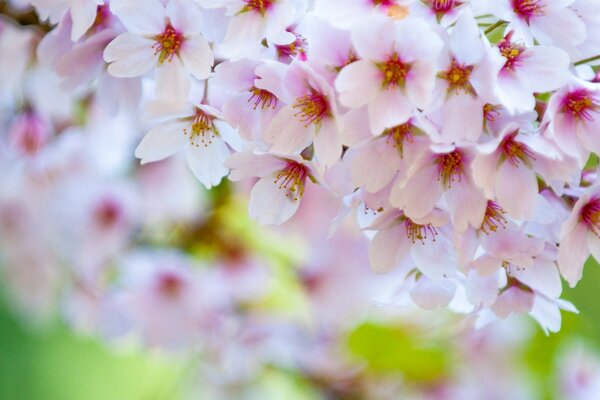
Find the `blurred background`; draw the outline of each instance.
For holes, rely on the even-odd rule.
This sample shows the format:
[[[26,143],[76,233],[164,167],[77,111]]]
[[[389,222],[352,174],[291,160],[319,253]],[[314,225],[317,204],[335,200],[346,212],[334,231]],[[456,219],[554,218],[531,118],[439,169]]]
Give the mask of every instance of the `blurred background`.
[[[0,2],[0,400],[325,399],[600,399],[600,303],[597,299],[600,267],[590,260],[576,289],[565,288],[564,298],[574,303],[580,314],[563,312],[561,332],[548,335],[528,316],[512,316],[477,330],[467,316],[445,310],[426,311],[411,304],[401,274],[374,275],[368,264],[368,240],[352,218],[341,218],[339,200],[315,185],[308,185],[298,212],[288,223],[276,228],[259,227],[247,217],[247,199],[253,181],[234,185],[226,180],[208,192],[192,176],[182,155],[141,167],[133,155],[135,147],[149,127],[139,123],[138,107],[154,89],[146,80],[112,82],[99,52],[90,55],[90,70],[61,74],[68,62],[59,58],[60,32],[45,35],[50,28],[24,7],[25,1]],[[330,230],[330,221],[335,219],[337,230]]]

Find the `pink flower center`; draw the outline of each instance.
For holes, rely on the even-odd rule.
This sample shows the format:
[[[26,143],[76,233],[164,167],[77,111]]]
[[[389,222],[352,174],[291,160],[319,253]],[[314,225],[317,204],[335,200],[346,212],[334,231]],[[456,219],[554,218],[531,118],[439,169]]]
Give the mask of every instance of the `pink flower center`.
[[[110,11],[108,4],[97,5],[97,10],[95,19],[89,31],[96,32],[101,30],[109,26],[113,14]]]
[[[543,9],[547,6],[543,0],[512,0],[513,11],[519,16],[524,19],[528,22],[531,17],[543,15]]]
[[[505,229],[507,221],[505,217],[506,211],[495,202],[490,200],[489,199],[482,224],[480,229],[486,234],[488,235],[493,232],[497,231],[500,226]]]
[[[450,67],[445,71],[438,74],[439,77],[445,80],[449,83],[448,92],[457,92],[461,91],[474,94],[475,92],[469,80],[474,67],[461,64],[455,59],[452,59]]]
[[[430,224],[423,224],[425,225],[418,224],[406,217],[405,224],[407,237],[410,239],[413,244],[419,241],[424,245],[426,241],[429,236],[434,241],[438,233],[436,229]]]
[[[112,199],[104,199],[96,208],[94,217],[96,221],[102,228],[109,229],[116,225],[122,217],[122,209],[119,203]]]
[[[398,149],[402,158],[403,156],[404,145],[405,141],[412,143],[414,138],[413,125],[409,122],[384,130],[384,135],[387,135],[387,143],[392,143],[394,147],[398,148]]]
[[[287,165],[276,173],[274,183],[277,184],[279,189],[286,190],[286,196],[296,201],[300,199],[304,193],[305,183],[306,179],[309,175],[307,168],[302,164],[298,162],[290,160],[287,160]]]
[[[443,14],[447,13],[462,3],[458,1],[454,0],[429,0],[425,2],[436,14]]]
[[[287,29],[287,31],[294,34],[296,38],[292,43],[285,45],[275,45],[276,50],[278,59],[283,62],[290,62],[295,56],[302,61],[306,61],[307,57],[306,52],[307,46],[308,44],[305,38],[301,35],[295,32],[290,28]]]
[[[320,93],[311,89],[309,93],[301,97],[297,98],[296,102],[292,107],[298,110],[294,115],[294,116],[299,118],[301,122],[305,123],[306,128],[307,127],[312,124],[319,126],[323,118],[330,115],[330,108],[326,97]]]
[[[581,220],[595,235],[600,237],[600,198],[594,197],[581,209],[580,216]]]
[[[158,292],[165,297],[170,298],[177,298],[180,294],[182,290],[183,286],[183,282],[180,277],[172,273],[163,273],[158,279]]]
[[[185,39],[181,33],[174,28],[171,24],[167,24],[164,31],[153,38],[156,41],[152,47],[155,51],[155,55],[159,55],[159,64],[166,60],[170,62],[174,56],[178,53]]]
[[[277,97],[272,93],[266,90],[262,89],[253,86],[249,89],[251,96],[248,100],[248,102],[254,102],[253,110],[256,110],[260,105],[260,109],[271,108],[275,109],[278,103]]]
[[[454,150],[453,152],[440,155],[437,157],[438,171],[438,179],[446,188],[450,188],[453,182],[457,181],[460,182],[462,174],[464,173],[464,169],[463,154],[458,150]]]
[[[512,71],[517,67],[521,66],[522,62],[521,54],[525,51],[525,47],[515,44],[511,42],[511,38],[513,34],[512,30],[498,45],[501,55],[507,59],[502,69]]]
[[[501,160],[507,160],[517,168],[521,162],[527,166],[531,166],[531,161],[536,159],[532,150],[525,144],[514,140],[518,132],[517,130],[511,134],[507,135],[502,141],[499,147],[501,151]]]
[[[375,63],[377,67],[382,73],[382,88],[391,88],[404,87],[407,75],[410,70],[411,65],[403,62],[399,57],[397,53],[393,53],[386,62]]]
[[[594,119],[593,114],[598,112],[600,105],[592,92],[588,89],[580,88],[568,93],[562,101],[562,111],[570,115],[576,119],[584,119],[589,121]]]
[[[200,109],[196,107],[195,115],[189,119],[191,120],[191,130],[185,129],[183,131],[185,135],[189,135],[190,144],[198,147],[201,145],[207,146],[212,143],[213,139],[219,135],[218,129],[216,127],[213,123],[214,117],[206,113]]]
[[[259,13],[264,16],[266,12],[273,4],[277,0],[243,0],[247,4],[242,8],[241,12],[253,11]]]

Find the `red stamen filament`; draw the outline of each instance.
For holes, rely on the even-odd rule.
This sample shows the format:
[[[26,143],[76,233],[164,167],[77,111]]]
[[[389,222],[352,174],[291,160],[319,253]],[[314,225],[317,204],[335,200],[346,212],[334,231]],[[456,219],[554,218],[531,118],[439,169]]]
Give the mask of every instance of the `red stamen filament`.
[[[156,41],[152,47],[155,49],[155,55],[159,54],[159,64],[166,60],[170,62],[179,51],[185,39],[181,33],[174,29],[172,25],[168,24],[162,34],[160,34],[153,37]]]
[[[453,152],[441,155],[437,157],[438,169],[438,178],[446,188],[450,188],[455,181],[460,182],[462,174],[464,173],[462,154],[460,151],[456,150]]]
[[[410,239],[413,244],[419,241],[424,245],[426,240],[428,239],[428,234],[434,242],[438,233],[436,229],[431,224],[427,224],[421,225],[414,222],[410,219],[406,217],[405,224],[407,237]]]
[[[253,110],[256,110],[260,105],[260,109],[271,108],[275,109],[278,103],[277,97],[272,93],[266,90],[262,89],[253,86],[249,89],[251,96],[248,100],[248,102],[254,102]]]
[[[305,123],[306,128],[307,127],[312,124],[319,126],[324,117],[331,115],[328,102],[325,96],[311,89],[310,93],[298,98],[293,106],[294,109],[298,109],[294,116],[299,118],[301,122]]]
[[[275,176],[274,183],[278,185],[278,188],[286,190],[286,197],[288,197],[295,201],[299,200],[302,196],[304,192],[306,177],[307,179],[308,173],[307,169],[303,164],[289,160],[287,166],[281,170],[278,171]]]

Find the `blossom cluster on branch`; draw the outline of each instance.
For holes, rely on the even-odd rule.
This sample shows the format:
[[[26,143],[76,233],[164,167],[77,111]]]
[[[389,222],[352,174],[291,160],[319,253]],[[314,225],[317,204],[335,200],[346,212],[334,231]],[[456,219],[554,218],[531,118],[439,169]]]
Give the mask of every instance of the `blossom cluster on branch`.
[[[77,119],[91,121],[100,129],[108,115],[133,115],[146,132],[134,151],[143,164],[158,162],[183,151],[190,171],[207,189],[218,185],[226,177],[234,182],[253,178],[249,201],[249,216],[262,224],[284,224],[303,208],[308,189],[317,185],[337,198],[339,211],[336,217],[318,221],[333,233],[352,218],[369,239],[369,263],[376,273],[395,273],[403,279],[386,301],[395,304],[413,303],[429,310],[446,306],[469,315],[478,327],[515,313],[529,313],[548,331],[560,329],[560,309],[576,310],[561,298],[561,275],[573,286],[581,279],[583,267],[590,254],[600,260],[600,190],[596,173],[600,148],[600,83],[593,66],[600,51],[600,3],[592,0],[196,0],[30,0],[40,19],[52,25],[50,32],[18,29],[7,21],[0,21],[1,64],[2,103],[17,114],[8,120],[7,157],[35,157],[56,135],[64,139],[53,157],[64,157],[76,165],[65,165],[42,158],[38,167],[51,162],[56,173],[88,163],[72,157]],[[87,236],[69,226],[80,241],[69,254],[83,264],[91,255],[111,247],[99,246],[93,231]],[[127,223],[110,199],[96,204],[96,224]],[[111,163],[111,141],[130,140],[114,134],[97,136],[88,146],[100,146],[106,152],[95,161]],[[84,183],[85,193],[70,193],[91,203],[101,184]],[[123,204],[136,195],[122,191]],[[25,74],[30,76],[24,89],[18,85]],[[34,47],[37,71],[30,71]],[[146,203],[156,195],[148,186]],[[164,281],[167,293],[176,282]],[[322,216],[318,208],[303,212]],[[48,85],[49,72],[57,82]],[[120,242],[117,234],[107,244]],[[29,2],[13,1],[16,8]],[[330,245],[324,237],[320,246]]]

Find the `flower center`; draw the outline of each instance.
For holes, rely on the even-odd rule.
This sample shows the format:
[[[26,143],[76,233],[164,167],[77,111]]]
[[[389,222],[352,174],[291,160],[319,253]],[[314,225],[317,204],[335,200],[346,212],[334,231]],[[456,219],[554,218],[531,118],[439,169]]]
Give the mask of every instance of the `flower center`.
[[[385,62],[376,63],[377,68],[382,72],[382,88],[388,88],[404,87],[406,77],[412,65],[402,62],[397,53],[393,53],[393,55]]]
[[[487,206],[482,224],[480,228],[486,235],[497,231],[499,227],[505,229],[507,221],[505,217],[506,211],[495,202],[490,200],[488,200]]]
[[[547,6],[543,0],[512,0],[513,11],[519,16],[524,19],[528,22],[531,17],[543,15],[543,9]]]
[[[443,14],[447,13],[457,6],[462,3],[455,0],[429,0],[425,3],[437,14]]]
[[[294,34],[296,38],[292,43],[285,45],[275,45],[276,52],[279,60],[283,62],[290,62],[293,57],[297,57],[302,61],[306,61],[307,57],[306,51],[308,43],[306,39],[301,35],[295,32],[290,28],[285,30]]]
[[[113,199],[104,199],[96,208],[94,215],[96,222],[102,227],[108,229],[116,225],[122,216],[122,210],[120,204]]]
[[[322,119],[327,116],[331,116],[328,102],[325,96],[311,89],[309,93],[301,97],[297,98],[296,102],[292,107],[299,110],[293,115],[299,118],[301,122],[305,123],[306,128],[311,124],[319,126]]]
[[[593,113],[597,113],[600,106],[594,97],[592,92],[586,89],[578,89],[567,94],[563,101],[562,110],[577,119],[593,120]]]
[[[253,110],[256,110],[260,105],[260,109],[271,108],[275,109],[278,103],[277,97],[272,93],[266,90],[262,89],[252,86],[249,90],[251,96],[248,100],[248,102],[254,102]]]
[[[438,74],[439,77],[445,80],[449,83],[448,92],[458,92],[462,90],[467,93],[475,94],[475,92],[469,81],[469,79],[474,67],[461,64],[455,59],[452,59],[450,67],[445,71]]]
[[[519,131],[515,131],[504,138],[499,146],[501,150],[501,161],[507,160],[517,167],[518,167],[521,162],[527,166],[531,166],[531,161],[535,159],[534,153],[528,146],[523,143],[516,141],[515,138]]]
[[[600,198],[592,198],[582,209],[580,213],[580,217],[587,227],[591,231],[597,236],[600,237]]]
[[[214,126],[213,121],[214,117],[209,115],[200,109],[196,107],[196,113],[191,119],[191,130],[185,129],[183,130],[185,135],[189,135],[189,141],[191,145],[198,147],[201,145],[207,146],[212,143],[213,139],[219,135],[218,129]]]
[[[405,218],[405,224],[407,237],[410,239],[413,244],[419,241],[424,245],[426,240],[428,236],[432,238],[433,242],[438,233],[436,229],[430,224],[426,224],[422,225],[416,223],[409,218]]]
[[[501,55],[507,59],[502,69],[511,71],[518,67],[522,64],[522,58],[521,56],[525,49],[523,46],[518,45],[511,42],[511,38],[513,34],[512,30],[498,45]]]
[[[168,298],[174,298],[178,297],[181,292],[183,286],[183,282],[181,278],[172,273],[163,273],[158,279],[158,291],[163,295]]]
[[[156,41],[152,47],[155,51],[155,55],[159,54],[159,64],[166,60],[170,62],[180,49],[185,39],[181,33],[175,29],[171,24],[167,24],[164,31],[153,38]]]
[[[499,108],[500,110],[500,106],[491,104],[490,103],[486,103],[483,107],[483,109],[484,123],[489,122],[494,122],[496,118],[500,115]]]
[[[454,150],[453,152],[440,155],[437,157],[438,171],[438,179],[446,188],[450,188],[453,182],[457,181],[460,182],[462,174],[464,173],[463,156],[459,150]]]
[[[299,200],[302,196],[304,192],[306,178],[308,177],[308,170],[304,165],[296,161],[288,160],[286,167],[285,167],[277,172],[274,179],[274,183],[278,185],[278,188],[286,190],[286,197],[287,197],[295,201]]]
[[[403,124],[395,126],[384,131],[384,135],[387,135],[387,143],[392,143],[394,147],[398,148],[398,149],[402,158],[403,156],[404,145],[405,141],[412,143],[414,138],[413,125],[409,122]]]
[[[276,0],[242,0],[246,3],[243,7],[240,12],[244,12],[251,11],[257,12],[264,16],[266,12],[272,5]]]

